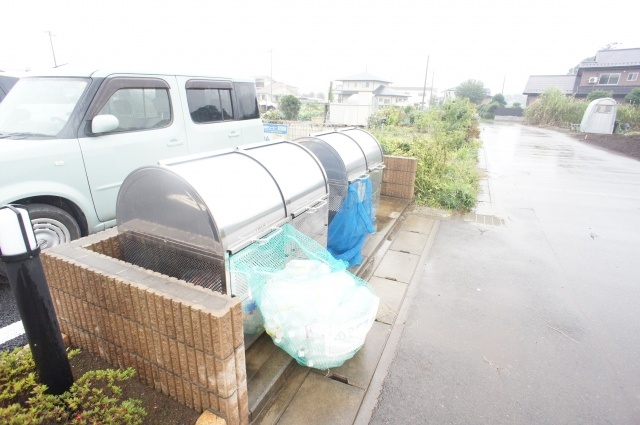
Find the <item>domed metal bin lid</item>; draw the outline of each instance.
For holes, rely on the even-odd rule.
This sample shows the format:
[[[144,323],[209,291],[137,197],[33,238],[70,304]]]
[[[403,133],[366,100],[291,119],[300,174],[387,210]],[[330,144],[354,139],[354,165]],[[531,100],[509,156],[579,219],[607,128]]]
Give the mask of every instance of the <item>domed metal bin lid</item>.
[[[277,183],[283,196],[287,215],[294,217],[302,213],[327,196],[329,191],[326,174],[322,165],[313,153],[299,144],[288,141],[282,140],[245,146],[241,147],[241,151],[254,158],[264,166],[270,172]]]
[[[221,255],[226,251],[237,251],[286,221],[286,211],[280,189],[271,175],[264,166],[250,156],[234,150],[181,158],[163,162],[158,166],[143,167],[132,172],[124,181],[118,196],[116,216],[119,233],[133,231],[199,248],[210,253]]]
[[[356,141],[352,138],[340,132],[335,132],[322,133],[316,134],[310,137],[303,137],[294,140],[301,144],[315,154],[323,165],[329,180],[335,182],[346,184],[366,175],[368,170],[365,156],[362,150]]]
[[[383,157],[383,151],[380,144],[375,137],[366,131],[356,128],[350,128],[348,129],[340,130],[340,133],[350,137],[359,145],[365,156],[368,170],[371,171],[380,169],[384,162]]]

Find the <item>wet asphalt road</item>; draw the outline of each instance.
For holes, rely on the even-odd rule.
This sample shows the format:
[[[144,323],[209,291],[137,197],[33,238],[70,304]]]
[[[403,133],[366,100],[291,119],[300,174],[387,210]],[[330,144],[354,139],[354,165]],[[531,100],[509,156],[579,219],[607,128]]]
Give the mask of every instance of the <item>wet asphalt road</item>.
[[[483,125],[484,154],[487,166],[491,204],[483,206],[480,213],[497,215],[505,219],[504,227],[452,220],[442,221],[414,294],[404,331],[371,422],[375,424],[640,424],[640,162],[593,148],[559,133],[512,124]]]
[[[0,329],[12,324],[20,320],[20,316],[9,284],[4,276],[0,275]],[[0,341],[0,351],[12,349],[16,347],[21,347],[27,344],[26,336],[24,334],[20,336],[3,342]]]

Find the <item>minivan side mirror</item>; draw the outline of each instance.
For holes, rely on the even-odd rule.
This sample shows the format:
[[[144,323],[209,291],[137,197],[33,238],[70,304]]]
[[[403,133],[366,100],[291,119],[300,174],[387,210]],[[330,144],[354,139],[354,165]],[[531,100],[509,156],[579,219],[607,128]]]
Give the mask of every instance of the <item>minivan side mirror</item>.
[[[91,128],[92,133],[95,134],[106,133],[117,129],[119,125],[119,121],[117,117],[113,115],[109,114],[104,114],[102,115],[98,115],[93,118]]]

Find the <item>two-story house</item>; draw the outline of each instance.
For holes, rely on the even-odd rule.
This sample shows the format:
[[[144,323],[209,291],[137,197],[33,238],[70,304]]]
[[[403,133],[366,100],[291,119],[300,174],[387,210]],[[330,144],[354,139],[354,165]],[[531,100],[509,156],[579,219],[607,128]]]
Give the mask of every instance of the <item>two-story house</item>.
[[[567,95],[575,96],[577,98],[586,98],[593,90],[601,90],[612,92],[612,96],[618,103],[625,103],[625,96],[635,88],[640,86],[640,48],[604,50],[598,51],[594,59],[581,62],[576,75],[534,75],[530,76],[523,92],[527,97],[527,106],[548,88],[555,87],[560,89]]]
[[[631,92],[632,88],[640,87],[640,48],[635,48],[631,49],[603,50],[597,52],[594,60],[582,62],[579,66],[576,78],[576,87],[575,91],[576,97],[585,97],[594,90],[603,90],[613,92],[613,98],[620,103],[625,103],[624,97]]]
[[[376,112],[379,106],[404,105],[411,96],[405,92],[390,87],[391,82],[366,72],[337,80],[334,89],[334,103],[330,103],[329,121],[334,124],[357,125],[366,125],[370,115]]]

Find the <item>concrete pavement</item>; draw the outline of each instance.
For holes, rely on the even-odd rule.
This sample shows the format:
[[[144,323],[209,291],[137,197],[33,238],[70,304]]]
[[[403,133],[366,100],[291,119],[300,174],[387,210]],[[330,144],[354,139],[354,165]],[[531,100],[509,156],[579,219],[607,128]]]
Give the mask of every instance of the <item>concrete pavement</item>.
[[[484,125],[481,164],[485,164],[487,175],[476,214],[438,220],[436,233],[422,269],[415,274],[355,423],[512,424],[640,424],[640,324],[639,293],[640,215],[640,163],[602,151],[555,132],[512,124]],[[413,210],[412,216],[434,218],[430,211]]]

